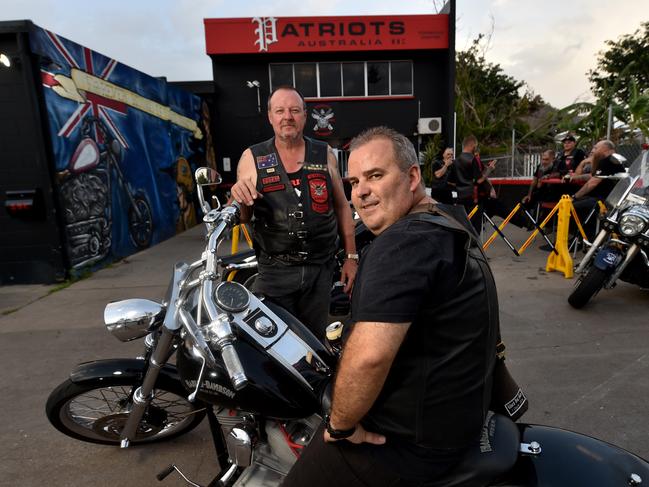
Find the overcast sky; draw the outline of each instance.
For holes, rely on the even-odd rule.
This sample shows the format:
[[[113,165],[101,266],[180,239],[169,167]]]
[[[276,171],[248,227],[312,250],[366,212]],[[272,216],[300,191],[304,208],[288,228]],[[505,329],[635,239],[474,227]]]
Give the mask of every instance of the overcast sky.
[[[256,0],[113,0],[103,2],[83,0],[2,0],[0,20],[30,19],[40,26],[151,75],[165,76],[170,80],[212,80],[211,63],[205,52],[203,18],[274,16],[423,14],[436,12],[442,2],[431,0],[276,0],[272,2]],[[614,2],[601,0],[458,0],[456,46],[458,50],[466,48],[477,34],[493,31],[487,59],[502,66],[506,73],[527,82],[531,89],[556,107],[591,98],[586,72],[595,66],[597,52],[605,48],[604,42],[635,31],[643,20],[648,20],[647,0],[618,0]]]

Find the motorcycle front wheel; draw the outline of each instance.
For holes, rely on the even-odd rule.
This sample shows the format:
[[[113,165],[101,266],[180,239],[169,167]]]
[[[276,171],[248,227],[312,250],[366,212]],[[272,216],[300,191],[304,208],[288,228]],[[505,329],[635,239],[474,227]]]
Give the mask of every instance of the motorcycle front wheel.
[[[139,384],[134,378],[120,379],[116,377],[105,377],[100,380],[79,384],[75,383],[68,379],[57,387],[49,396],[46,406],[46,413],[49,420],[54,427],[66,435],[79,440],[94,443],[116,445],[120,444],[120,434],[128,418],[132,392]],[[186,392],[180,384],[160,384],[153,392],[154,397],[150,403],[131,443],[152,443],[177,437],[195,428],[202,420],[206,413],[205,407],[188,402]]]
[[[568,298],[569,304],[573,307],[579,309],[586,305],[591,298],[602,288],[608,276],[606,272],[594,266],[593,265],[579,282]]]

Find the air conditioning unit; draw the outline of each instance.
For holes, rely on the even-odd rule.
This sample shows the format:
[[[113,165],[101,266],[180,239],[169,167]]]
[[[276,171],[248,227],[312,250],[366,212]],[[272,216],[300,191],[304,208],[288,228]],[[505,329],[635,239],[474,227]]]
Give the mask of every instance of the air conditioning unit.
[[[420,118],[418,121],[418,134],[434,134],[441,133],[442,127],[442,121],[441,117],[432,117],[428,118]]]

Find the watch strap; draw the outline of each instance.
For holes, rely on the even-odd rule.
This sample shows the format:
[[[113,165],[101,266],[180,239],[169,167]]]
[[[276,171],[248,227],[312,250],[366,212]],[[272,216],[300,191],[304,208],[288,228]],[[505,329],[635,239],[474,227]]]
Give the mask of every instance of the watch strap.
[[[330,421],[330,416],[326,414],[325,419],[325,427],[331,438],[338,440],[345,439],[353,435],[356,430],[356,426],[348,429],[343,430],[335,429],[331,426]]]

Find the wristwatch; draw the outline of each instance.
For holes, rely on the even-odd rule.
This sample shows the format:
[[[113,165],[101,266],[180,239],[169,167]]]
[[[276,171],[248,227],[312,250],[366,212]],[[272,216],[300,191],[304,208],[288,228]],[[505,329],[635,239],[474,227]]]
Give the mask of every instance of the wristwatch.
[[[346,259],[353,260],[354,260],[357,262],[359,261],[359,257],[358,253],[349,253],[347,254],[346,255]]]
[[[353,435],[356,430],[356,426],[349,429],[344,430],[340,430],[332,428],[330,421],[330,415],[326,414],[325,417],[325,427],[331,438],[337,440],[345,439]]]

